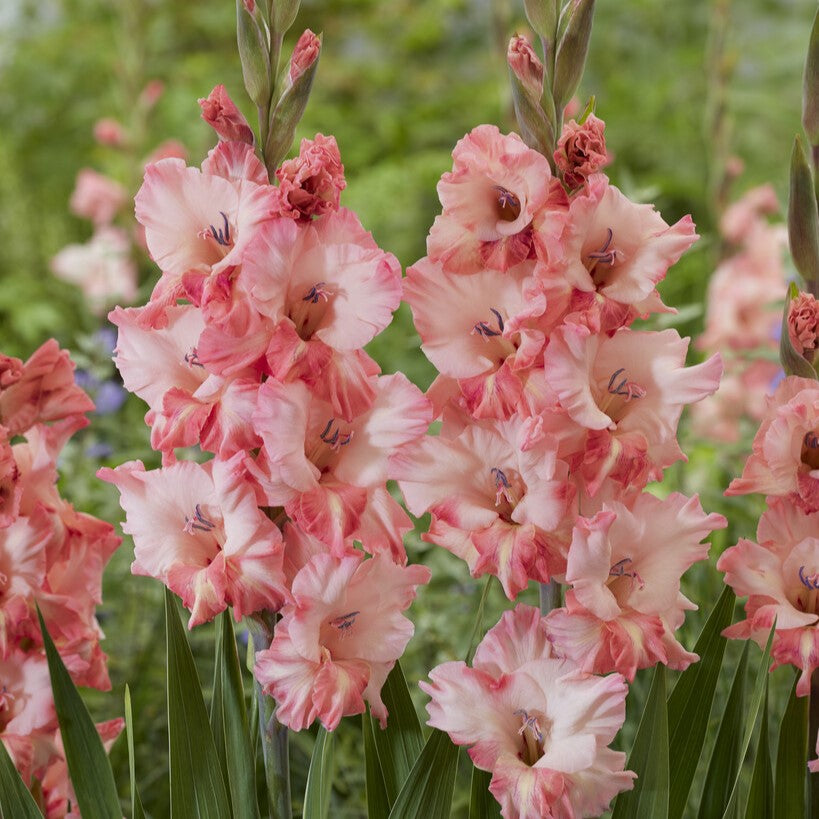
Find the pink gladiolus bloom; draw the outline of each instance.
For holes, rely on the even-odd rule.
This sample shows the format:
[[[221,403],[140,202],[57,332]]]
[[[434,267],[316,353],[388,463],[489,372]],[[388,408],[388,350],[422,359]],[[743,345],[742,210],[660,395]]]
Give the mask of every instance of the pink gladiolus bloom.
[[[634,204],[600,173],[589,178],[587,189],[573,199],[569,209],[569,219],[563,239],[564,255],[559,264],[562,274],[575,289],[597,297],[587,309],[593,312],[593,318],[584,320],[595,330],[610,331],[636,317],[659,311],[668,312],[655,287],[665,276],[668,270],[698,238],[691,217],[687,216],[670,227],[651,205]]]
[[[551,191],[551,170],[545,157],[526,146],[516,134],[502,135],[496,126],[480,125],[460,140],[453,151],[453,171],[444,174],[438,184],[438,192],[443,211],[432,226],[427,244],[429,258],[455,273],[472,272],[484,267],[504,272],[516,264],[536,255],[532,224],[536,216],[548,210],[544,228],[552,240],[560,235],[566,214],[549,208]]]
[[[631,789],[635,774],[624,770],[625,754],[606,748],[625,721],[626,682],[619,673],[600,678],[584,674],[569,660],[555,657],[538,610],[521,605],[504,613],[499,623],[486,634],[475,654],[472,669],[462,662],[446,662],[430,671],[431,683],[420,682],[421,687],[432,699],[428,705],[429,725],[447,732],[454,743],[467,746],[475,767],[493,773],[489,789],[500,804],[505,819],[591,817],[601,815],[618,792]]]
[[[605,123],[591,112],[581,126],[573,119],[564,125],[554,156],[557,167],[562,173],[564,183],[571,189],[581,187],[588,177],[605,167],[610,161],[606,147],[604,133]]]
[[[676,440],[676,429],[683,406],[700,400],[717,389],[722,371],[722,361],[717,354],[701,364],[690,367],[684,366],[689,340],[681,338],[676,331],[637,332],[623,327],[610,337],[592,334],[586,326],[566,324],[553,333],[544,357],[548,383],[562,406],[576,423],[589,430],[584,468],[589,491],[593,495],[607,476],[624,484],[635,483],[642,485],[660,475],[662,469],[684,457]]]
[[[146,471],[140,461],[126,463],[114,469],[101,469],[97,476],[118,486],[126,519],[122,529],[133,536],[135,545],[134,573],[155,577],[180,596],[191,613],[189,628],[209,620],[229,606],[233,607],[236,619],[261,609],[277,610],[288,596],[282,571],[282,544],[280,532],[258,507],[255,490],[241,465],[245,453],[239,453],[229,461],[214,460],[202,465],[185,460],[159,470]]]
[[[738,596],[749,596],[745,607],[746,619],[731,626],[723,632],[726,637],[755,640],[761,647],[765,645],[775,619],[776,629],[772,647],[774,666],[792,664],[802,672],[796,688],[797,696],[809,695],[811,674],[819,665],[819,603],[816,592],[819,587],[819,511],[807,513],[784,498],[772,498],[768,509],[760,519],[757,534],[758,543],[743,539],[723,553],[716,566],[725,573],[725,583],[733,587]]]
[[[133,302],[137,292],[137,268],[131,256],[131,242],[123,230],[113,227],[97,229],[88,243],[69,245],[63,248],[52,260],[51,266],[55,275],[81,288],[92,311],[101,314],[115,301]]]
[[[7,527],[13,522],[19,513],[20,499],[22,487],[19,482],[20,471],[14,457],[13,451],[8,442],[9,437],[7,431],[0,426],[0,529]]]
[[[510,68],[522,85],[533,98],[539,99],[543,92],[544,72],[544,66],[527,39],[522,36],[513,36],[510,41],[507,52],[507,62]]]
[[[764,185],[749,190],[736,202],[732,204],[727,208],[720,221],[720,232],[730,241],[736,244],[744,243],[761,226],[768,228],[768,223],[764,216],[780,213],[780,207],[776,193],[771,185]]]
[[[736,495],[757,492],[768,495],[786,496],[809,512],[819,511],[819,381],[790,375],[782,381],[768,402],[768,410],[753,441],[753,451],[746,463],[742,476],[733,480],[726,491],[725,495]]]
[[[409,519],[385,489],[385,481],[394,477],[392,463],[398,453],[425,433],[431,420],[430,405],[421,392],[400,373],[374,379],[374,401],[369,409],[349,422],[337,417],[329,404],[315,397],[300,383],[282,384],[270,379],[261,386],[253,423],[265,443],[258,459],[248,461],[248,468],[261,484],[268,505],[284,507],[290,517],[304,530],[330,546],[337,555],[343,554],[353,538],[363,539],[362,532],[368,533],[364,546],[377,552],[389,551],[397,562],[406,562],[401,535],[412,527]]]
[[[294,48],[291,58],[289,72],[289,79],[292,84],[309,69],[318,58],[321,50],[321,39],[313,32],[309,29],[306,29],[299,38]]]
[[[297,572],[292,583],[292,602],[283,607],[270,648],[257,653],[254,673],[266,692],[277,700],[277,720],[297,731],[304,730],[318,717],[327,730],[335,730],[343,716],[363,713],[367,701],[373,714],[385,727],[388,713],[379,693],[395,662],[403,652],[414,631],[413,624],[402,614],[414,600],[417,586],[429,582],[430,570],[420,565],[398,566],[385,555],[366,559],[361,552],[349,552],[340,557],[325,553],[313,556]]]
[[[258,185],[268,185],[268,176],[266,168],[256,155],[252,145],[242,142],[219,142],[208,154],[202,165],[203,174],[219,176],[234,182],[239,182],[244,179],[253,182]]]
[[[503,278],[489,269],[468,273],[453,273],[424,257],[408,270],[404,288],[405,298],[410,305],[425,355],[442,374],[457,379],[469,410],[475,417],[507,418],[519,409],[522,387],[519,371],[540,365],[550,319],[546,314],[548,299],[541,284],[533,275],[535,263],[523,263],[511,268]]]
[[[566,594],[566,607],[551,612],[546,620],[548,632],[560,655],[568,657],[586,672],[605,673],[616,670],[632,681],[638,668],[646,668],[660,662],[676,669],[683,669],[697,659],[674,638],[674,631],[683,624],[685,610],[697,609],[680,591],[680,577],[693,563],[706,558],[709,546],[700,542],[713,531],[727,525],[726,519],[718,514],[705,515],[697,497],[689,498],[676,493],[663,500],[642,492],[629,508],[618,502],[604,503],[602,511],[590,519],[580,518],[575,528],[568,558],[566,581],[572,587]]]
[[[265,351],[268,372],[281,381],[302,380],[320,397],[333,404],[333,413],[349,421],[366,410],[374,399],[369,375],[379,370],[360,349],[388,324],[401,299],[400,265],[394,256],[381,250],[351,211],[343,209],[303,226],[282,218],[266,226],[248,249],[242,272],[242,286],[250,292],[253,305],[274,327]]]
[[[211,92],[207,98],[200,98],[198,102],[202,111],[202,119],[215,130],[220,139],[226,141],[235,141],[254,145],[254,132],[243,115],[230,97],[224,85],[218,84]]]
[[[76,215],[90,220],[98,227],[109,225],[128,200],[128,194],[124,187],[115,181],[91,169],[85,168],[79,172],[69,205],[72,213]]]
[[[314,140],[302,139],[298,156],[284,162],[276,172],[285,206],[285,214],[304,221],[339,209],[340,193],[346,186],[343,167],[335,137],[317,134]]]
[[[83,390],[74,383],[74,366],[67,351],[60,349],[55,339],[50,339],[34,352],[23,365],[19,360],[0,356],[0,424],[13,436],[24,432],[37,423],[54,421],[93,410],[94,404]]]
[[[508,421],[485,421],[472,423],[454,437],[426,437],[396,457],[395,472],[409,509],[417,517],[431,511],[433,518],[425,540],[439,544],[467,562],[473,577],[488,573],[497,575],[511,600],[532,580],[548,582],[553,575],[563,573],[575,506],[575,489],[568,479],[568,465],[556,459],[556,442],[548,433],[542,417],[514,417]]]
[[[800,292],[799,296],[790,303],[788,315],[788,331],[791,342],[797,353],[811,360],[819,346],[819,302],[811,293]]]

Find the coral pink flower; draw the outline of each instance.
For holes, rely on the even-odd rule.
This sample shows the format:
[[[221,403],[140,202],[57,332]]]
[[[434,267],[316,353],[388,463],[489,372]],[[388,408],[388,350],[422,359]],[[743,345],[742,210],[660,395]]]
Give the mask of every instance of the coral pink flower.
[[[746,463],[742,476],[733,480],[726,491],[725,495],[736,495],[757,492],[768,495],[789,496],[792,501],[802,505],[807,512],[819,510],[819,382],[790,375],[782,381],[768,402],[767,412],[754,439],[753,450]]]
[[[335,137],[317,134],[314,140],[302,139],[298,156],[284,162],[276,172],[285,208],[285,214],[293,218],[304,220],[338,210],[341,191],[346,187],[344,171]]]
[[[306,29],[299,38],[294,48],[291,58],[288,76],[291,85],[309,69],[318,58],[321,50],[321,38],[309,29]]]
[[[689,340],[681,338],[676,331],[638,332],[623,327],[610,337],[592,334],[586,326],[566,324],[553,333],[544,358],[548,383],[562,406],[576,423],[589,430],[584,472],[591,495],[608,476],[624,484],[635,483],[642,485],[659,475],[662,469],[684,457],[676,440],[676,429],[683,406],[700,400],[717,389],[722,371],[722,361],[717,354],[701,364],[690,367],[684,366]]]
[[[763,647],[776,620],[776,631],[772,647],[774,666],[791,664],[802,671],[796,690],[799,696],[809,695],[811,674],[819,665],[819,603],[816,592],[819,587],[819,511],[807,513],[784,498],[774,498],[760,520],[757,535],[758,543],[743,539],[736,545],[726,550],[718,561],[717,568],[725,573],[725,583],[731,586],[739,596],[749,596],[745,607],[746,619],[726,628],[724,635],[731,638],[752,639]]]
[[[379,693],[395,662],[403,652],[414,631],[412,623],[402,614],[415,598],[417,585],[428,583],[430,572],[425,566],[397,566],[386,555],[365,559],[361,552],[350,552],[340,558],[326,553],[312,556],[295,576],[291,588],[293,602],[285,606],[270,647],[257,653],[254,673],[266,692],[277,700],[277,719],[295,731],[304,730],[318,717],[327,730],[335,730],[343,716],[363,713],[367,701],[373,714],[385,727],[388,715]]]
[[[284,507],[290,517],[303,529],[329,545],[336,554],[342,554],[352,538],[360,539],[361,530],[369,532],[365,547],[378,551],[389,551],[398,562],[406,562],[401,533],[411,528],[410,521],[385,489],[386,479],[394,477],[391,462],[404,447],[424,435],[431,420],[430,405],[421,392],[400,373],[374,379],[374,402],[367,411],[348,422],[338,419],[329,404],[316,398],[300,383],[282,384],[270,379],[261,386],[253,423],[265,444],[256,462],[249,460],[248,467],[260,483],[269,505]]]
[[[819,345],[819,302],[811,293],[800,292],[799,296],[790,303],[787,322],[789,336],[792,344],[798,354],[805,356],[808,360],[812,360]]]
[[[469,746],[469,754],[477,768],[493,773],[489,789],[501,805],[504,819],[523,819],[533,816],[563,818],[600,816],[618,792],[631,789],[634,773],[624,770],[625,754],[606,748],[625,721],[626,682],[619,673],[597,678],[580,672],[570,660],[555,657],[537,609],[522,605],[504,613],[499,623],[487,633],[476,652],[472,669],[462,662],[447,662],[430,671],[431,683],[419,683],[432,700],[428,705],[429,725],[447,732],[454,743]]]
[[[557,167],[562,173],[564,183],[570,188],[580,187],[588,177],[606,166],[610,161],[606,148],[604,133],[605,123],[591,112],[581,126],[573,119],[565,124],[554,154],[554,159]]]
[[[269,372],[279,381],[301,379],[318,395],[333,404],[333,413],[349,421],[366,410],[374,399],[368,376],[378,370],[360,349],[388,324],[401,299],[401,269],[396,257],[381,250],[351,211],[344,209],[328,214],[310,224],[301,226],[282,218],[265,227],[248,250],[242,273],[242,286],[250,292],[254,306],[275,325],[264,352]]]
[[[460,140],[453,151],[453,170],[443,175],[438,185],[438,193],[444,211],[436,219],[428,238],[428,255],[433,262],[440,262],[452,272],[473,272],[482,267],[503,271],[535,254],[532,222],[536,215],[547,208],[550,197],[551,170],[545,157],[526,146],[516,134],[502,135],[494,125],[480,125]],[[566,216],[556,211],[544,228],[554,240],[560,233]]]
[[[629,508],[618,502],[604,503],[602,511],[590,519],[580,518],[575,528],[568,558],[566,581],[572,588],[566,594],[566,608],[552,611],[546,619],[548,633],[560,655],[568,657],[586,672],[606,673],[614,669],[633,681],[637,669],[661,662],[675,669],[683,669],[697,659],[674,638],[674,631],[683,624],[685,610],[697,608],[680,592],[680,577],[693,563],[706,558],[709,546],[700,542],[714,530],[727,526],[726,518],[715,514],[705,515],[697,497],[689,498],[676,493],[663,500],[642,492]]]
[[[15,519],[19,513],[20,499],[22,487],[19,482],[19,468],[14,457],[12,447],[8,444],[9,435],[4,428],[0,426],[0,529],[10,525]]]
[[[603,174],[596,174],[589,179],[587,189],[573,199],[569,209],[569,219],[563,239],[564,255],[559,263],[562,274],[575,289],[594,297],[586,309],[592,315],[584,320],[595,330],[610,331],[636,317],[659,311],[667,311],[656,290],[656,286],[665,276],[668,270],[697,239],[693,222],[689,215],[670,227],[651,205],[634,204],[609,182]]]
[[[410,511],[418,518],[429,510],[434,518],[424,539],[438,544],[466,561],[474,577],[489,573],[497,575],[511,600],[532,580],[548,582],[553,575],[563,573],[571,523],[574,517],[574,487],[568,480],[568,466],[556,458],[556,441],[547,433],[542,416],[524,420],[517,415],[508,421],[485,421],[472,423],[454,437],[427,437],[397,456],[395,465],[396,475]]]
[[[51,262],[52,270],[56,276],[80,287],[91,310],[96,313],[101,313],[114,301],[133,302],[137,292],[137,268],[131,256],[131,242],[123,230],[113,227],[99,228],[87,243],[68,245],[58,252]]]
[[[69,206],[72,212],[76,215],[90,220],[98,227],[109,225],[128,200],[128,194],[124,187],[115,181],[91,169],[81,169],[77,177],[75,188],[70,199]]]
[[[66,350],[61,350],[55,339],[50,339],[34,352],[23,365],[19,360],[0,356],[0,422],[12,436],[25,432],[36,423],[54,421],[93,410],[94,405],[86,393],[74,383],[74,365]]]
[[[279,194],[273,187],[259,185],[246,179],[233,181],[186,166],[182,160],[166,159],[147,166],[143,184],[135,198],[137,220],[144,226],[146,242],[152,257],[164,273],[154,289],[153,299],[163,298],[171,304],[177,296],[187,293],[181,278],[187,273],[195,279],[208,278],[241,264],[245,248],[262,223],[275,217],[279,207]]]
[[[507,51],[507,62],[511,70],[530,96],[539,99],[543,93],[544,67],[528,40],[522,36],[513,36],[510,41]]]
[[[207,98],[202,98],[198,100],[202,113],[202,119],[215,130],[221,140],[242,142],[250,145],[254,145],[254,134],[246,119],[236,106],[230,97],[224,85],[218,84],[211,92]]]
[[[261,609],[278,609],[287,596],[282,571],[282,544],[280,532],[258,507],[255,490],[241,466],[244,454],[238,453],[230,461],[214,460],[203,465],[186,461],[158,470],[146,471],[140,461],[129,462],[114,469],[101,469],[97,475],[119,488],[126,519],[122,529],[133,536],[135,545],[134,573],[155,577],[180,596],[191,613],[189,628],[207,621],[231,605],[236,619]]]
[[[476,417],[507,418],[519,409],[522,386],[519,371],[540,364],[548,328],[547,297],[541,284],[533,275],[535,263],[529,262],[512,267],[503,278],[491,270],[478,270],[469,274],[449,272],[439,264],[424,258],[408,269],[404,288],[405,298],[410,305],[425,355],[442,374],[458,379],[469,410]]]

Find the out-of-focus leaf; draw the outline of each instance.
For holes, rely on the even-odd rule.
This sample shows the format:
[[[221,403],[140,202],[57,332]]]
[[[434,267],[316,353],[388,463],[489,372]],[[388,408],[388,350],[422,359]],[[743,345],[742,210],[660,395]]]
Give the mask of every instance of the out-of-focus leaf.
[[[42,815],[29,791],[16,768],[4,744],[0,741],[0,819],[42,819]]]
[[[136,780],[132,706],[129,686],[126,683],[124,699],[125,725],[128,749],[131,798],[131,807],[132,819],[144,819],[144,809],[139,794]]]
[[[382,730],[376,719],[372,721],[372,731],[389,803],[392,805],[424,747],[423,734],[400,664],[396,662],[382,689],[381,696],[389,714],[386,728]]]
[[[194,815],[200,819],[229,819],[231,813],[225,784],[192,654],[177,612],[173,593],[165,589],[165,612],[167,649],[167,692],[171,809],[173,819],[186,819]]]
[[[717,816],[721,816],[729,798],[732,785],[739,769],[739,750],[745,715],[744,703],[745,686],[749,649],[749,643],[745,642],[743,649],[719,725],[719,729],[707,770],[699,811],[699,819],[712,819]]]
[[[329,812],[332,783],[334,772],[334,733],[326,731],[324,727],[320,727],[316,739],[309,768],[305,793],[303,813],[303,819],[327,819]]]
[[[575,0],[571,5],[566,31],[563,35],[557,50],[553,90],[556,110],[562,110],[575,93],[582,77],[587,57],[594,13],[595,0]]]
[[[744,735],[738,758],[740,768],[748,752],[759,712],[761,707],[766,689],[769,670],[771,647],[775,630],[775,622],[758,666],[751,695],[746,713],[747,718]],[[734,815],[738,805],[740,773],[739,770],[734,779],[733,786],[722,819],[729,819]]]
[[[679,819],[684,813],[690,789],[702,751],[715,691],[720,674],[726,642],[720,633],[731,623],[736,595],[729,586],[725,586],[704,627],[694,649],[700,657],[699,662],[692,664],[679,678],[668,700],[668,722],[670,742],[669,753],[669,765],[674,774],[670,782],[669,805],[669,819]]]
[[[796,696],[797,674],[781,724],[779,734],[776,765],[775,792],[773,815],[776,819],[786,819],[805,816],[807,812],[806,799],[806,787],[808,750],[809,696],[800,697]]]
[[[759,738],[754,766],[745,814],[746,819],[770,819],[773,815],[774,784],[771,771],[768,728],[768,679],[766,676]]]
[[[389,815],[389,819],[449,819],[457,767],[458,749],[445,733],[434,728],[422,751],[397,797]]]
[[[497,819],[501,816],[499,804],[489,791],[489,784],[491,780],[491,774],[473,766],[471,781],[469,815],[469,819]]]
[[[380,819],[389,813],[390,806],[378,757],[373,734],[374,728],[373,723],[368,710],[362,717],[363,744],[365,757],[366,789],[367,809],[369,819]]]
[[[110,763],[97,730],[82,699],[69,674],[47,630],[43,617],[38,608],[38,616],[46,653],[54,698],[67,764],[79,807],[84,819],[109,819],[122,816],[119,799]]]
[[[804,71],[803,88],[803,102],[802,123],[812,145],[819,145],[819,11],[814,17]]]
[[[804,151],[801,139],[797,136],[795,141],[791,159],[789,204],[788,209],[788,231],[791,253],[796,267],[805,280],[809,288],[814,292],[819,284],[819,217],[811,169]]]
[[[622,793],[617,797],[611,819],[663,819],[668,816],[669,796],[669,757],[668,720],[666,698],[665,666],[659,664],[655,668],[652,684],[626,768],[637,774],[633,790]]]

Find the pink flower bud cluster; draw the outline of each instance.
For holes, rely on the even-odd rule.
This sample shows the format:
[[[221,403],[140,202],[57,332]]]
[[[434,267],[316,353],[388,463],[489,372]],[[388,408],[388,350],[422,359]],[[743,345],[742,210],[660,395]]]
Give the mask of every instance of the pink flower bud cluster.
[[[120,543],[111,525],[75,510],[57,491],[57,458],[68,439],[89,422],[84,414],[95,407],[88,397],[74,382],[72,361],[53,339],[41,346],[26,362],[0,355],[0,737],[29,788],[41,796],[41,807],[47,817],[65,817],[73,797],[60,739],[48,668],[35,605],[39,606],[53,640],[75,683],[104,690],[110,688],[105,656],[100,647],[101,632],[94,612],[101,599],[102,570]],[[121,719],[99,726],[103,738],[113,740],[121,728]]]
[[[412,310],[425,354],[441,373],[428,392],[442,425],[439,436],[424,438],[398,455],[398,480],[412,514],[432,513],[427,539],[465,560],[473,576],[495,574],[512,600],[532,581],[566,583],[566,605],[533,626],[547,634],[549,656],[560,658],[568,675],[619,673],[610,683],[660,662],[680,670],[696,659],[673,636],[693,604],[680,591],[681,574],[708,554],[703,539],[727,522],[719,515],[706,515],[697,499],[675,494],[662,500],[643,491],[648,482],[662,479],[663,470],[684,457],[675,436],[682,408],[715,392],[723,368],[718,355],[692,368],[684,366],[689,342],[673,330],[654,332],[631,329],[634,319],[672,310],[664,305],[655,287],[697,237],[690,216],[669,227],[652,206],[633,203],[600,172],[583,176],[581,163],[570,160],[578,178],[554,178],[546,157],[492,126],[482,124],[456,144],[453,170],[444,174],[437,186],[443,210],[430,230],[426,256],[408,270],[404,292]],[[561,707],[544,709],[533,692],[528,702],[505,696],[507,682],[490,681],[476,661],[475,679],[498,692],[492,706],[505,712],[492,723],[518,727],[505,740],[490,734],[489,719],[473,721],[474,731],[460,731],[438,710],[449,695],[473,704],[478,694],[452,694],[442,667],[433,671],[431,723],[449,731],[455,742],[472,745],[475,764],[493,772],[492,789],[507,815],[593,815],[630,782],[616,754],[605,759],[621,773],[612,779],[607,772],[574,781],[545,737]],[[580,155],[567,147],[578,134],[570,123],[561,142],[569,157]],[[600,137],[592,154],[605,156],[601,121],[591,126]],[[576,770],[595,764],[591,753]]]
[[[726,636],[754,640],[763,647],[776,619],[776,631],[772,646],[774,665],[792,664],[802,672],[797,687],[798,696],[809,695],[811,674],[819,665],[819,475],[819,381],[790,375],[782,381],[772,396],[767,399],[767,410],[753,442],[753,450],[740,477],[731,482],[726,495],[757,493],[766,494],[768,507],[759,521],[756,542],[743,539],[723,553],[717,565],[718,569],[725,572],[725,581],[740,596],[749,596],[745,606],[746,619],[726,629]]]
[[[344,716],[363,712],[365,700],[382,723],[387,715],[378,692],[412,634],[412,624],[403,614],[429,576],[427,568],[408,565],[402,537],[412,524],[385,484],[395,476],[394,459],[427,430],[432,413],[428,399],[401,374],[384,375],[362,348],[390,322],[401,297],[401,270],[395,257],[379,248],[353,212],[339,206],[339,195],[345,184],[339,150],[332,136],[303,141],[299,155],[278,169],[274,186],[247,139],[230,139],[223,137],[199,169],[170,158],[149,165],[136,200],[136,214],[161,275],[146,306],[113,310],[109,318],[119,328],[116,362],[126,387],[147,402],[152,446],[163,454],[163,468],[149,471],[137,460],[99,474],[118,486],[135,550],[133,572],[157,578],[183,599],[193,628],[231,606],[236,619],[263,611],[281,613],[270,646],[257,655],[256,676],[278,703],[278,719],[298,731],[319,718],[329,730]],[[202,463],[177,459],[176,450],[194,445],[214,457]],[[222,111],[236,109],[222,93]]]
[[[727,209],[721,220],[720,231],[723,239],[732,252],[719,265],[709,279],[707,295],[705,332],[697,341],[698,348],[708,353],[721,351],[725,361],[725,370],[719,392],[692,408],[693,428],[699,436],[723,442],[739,441],[742,422],[746,419],[760,422],[766,410],[764,397],[781,374],[781,367],[773,360],[760,357],[759,352],[768,351],[772,357],[778,351],[781,322],[781,297],[786,289],[784,254],[787,244],[786,228],[782,223],[770,223],[768,217],[780,212],[776,194],[769,185],[750,190]]]

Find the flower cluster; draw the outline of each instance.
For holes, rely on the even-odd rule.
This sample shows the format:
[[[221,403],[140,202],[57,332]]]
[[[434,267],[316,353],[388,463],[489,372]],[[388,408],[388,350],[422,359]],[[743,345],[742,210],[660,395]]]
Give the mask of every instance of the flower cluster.
[[[787,244],[785,225],[768,222],[768,216],[779,213],[779,205],[773,188],[767,185],[752,189],[725,211],[720,224],[723,241],[735,251],[721,262],[709,280],[707,300],[705,333],[697,340],[698,347],[706,352],[727,351],[726,368],[719,391],[696,406],[691,414],[697,435],[726,442],[739,440],[741,419],[749,418],[758,423],[765,413],[765,397],[782,373],[774,358],[779,346],[781,311],[777,300],[785,289],[784,251]],[[810,331],[803,320],[796,331],[810,342]]]
[[[109,524],[75,510],[57,491],[57,457],[69,438],[88,423],[85,413],[95,408],[89,397],[74,383],[73,363],[52,339],[41,346],[26,362],[0,354],[0,737],[27,784],[41,797],[40,806],[47,817],[65,817],[72,794],[59,734],[48,669],[36,611],[38,604],[51,636],[75,683],[104,690],[110,687],[105,656],[100,647],[101,632],[95,616],[95,606],[101,602],[102,570],[120,542]],[[114,739],[122,728],[120,719],[99,726],[104,739]]]
[[[262,612],[280,612],[271,643],[257,655],[256,676],[278,703],[277,719],[298,731],[318,717],[331,730],[343,715],[363,712],[365,699],[382,722],[387,716],[378,692],[413,631],[403,613],[429,575],[425,567],[408,566],[402,538],[412,523],[387,488],[396,456],[426,431],[432,416],[428,399],[401,374],[384,375],[362,348],[390,322],[401,296],[401,270],[395,257],[379,248],[354,213],[339,206],[345,182],[338,148],[332,136],[303,140],[298,156],[283,163],[271,177],[254,152],[252,130],[221,86],[202,103],[203,116],[221,137],[199,169],[170,158],[148,165],[135,210],[161,275],[146,306],[113,310],[109,318],[119,328],[116,361],[126,387],[147,402],[152,446],[163,454],[163,468],[149,471],[139,461],[100,471],[100,477],[117,485],[135,547],[133,572],[158,578],[184,600],[193,627],[231,606],[236,619]],[[203,463],[176,459],[176,449],[196,445],[214,457]],[[294,64],[318,48],[318,39],[308,30],[296,46]]]
[[[144,248],[144,237],[134,222],[132,213],[126,216],[131,199],[126,187],[111,177],[90,168],[83,168],[78,174],[69,205],[74,215],[90,222],[93,228],[91,238],[85,243],[68,245],[60,250],[52,260],[51,267],[56,276],[81,288],[89,307],[95,314],[104,315],[108,308],[119,300],[130,303],[136,298],[138,273],[135,258],[135,247]],[[105,118],[94,125],[94,136],[99,144],[123,154],[130,154],[129,162],[141,168],[137,144],[128,129],[115,119]],[[146,117],[164,92],[161,82],[153,81],[147,85],[134,104],[134,116]],[[166,157],[186,157],[185,147],[174,141],[166,141],[158,146],[144,162],[150,162]]]

